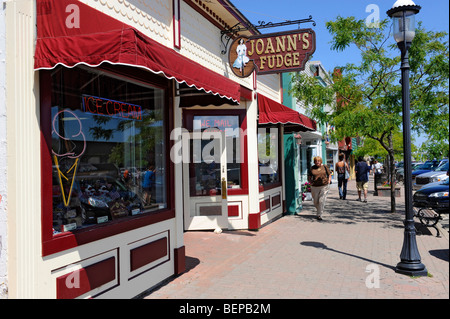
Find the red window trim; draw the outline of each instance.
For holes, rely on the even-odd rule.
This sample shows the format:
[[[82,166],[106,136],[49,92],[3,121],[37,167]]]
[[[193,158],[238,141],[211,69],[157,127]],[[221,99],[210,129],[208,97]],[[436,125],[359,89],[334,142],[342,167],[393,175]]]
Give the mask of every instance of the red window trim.
[[[277,182],[275,183],[264,185],[260,185],[259,187],[259,191],[260,193],[266,191],[277,188],[277,187],[281,187],[282,185],[282,183],[281,182]]]
[[[40,92],[41,160],[41,220],[42,256],[46,256],[121,233],[169,219],[175,218],[174,167],[169,155],[174,142],[169,139],[173,126],[173,97],[169,94],[173,92],[172,82],[145,71],[130,67],[101,65],[98,69],[160,88],[165,90],[165,112],[167,124],[166,133],[167,144],[166,148],[168,173],[166,177],[167,188],[167,209],[139,216],[129,217],[121,221],[110,222],[106,224],[94,226],[73,232],[69,232],[53,235],[53,220],[52,213],[53,209],[52,198],[52,169],[51,146],[51,70],[39,70],[40,84]]]
[[[173,29],[174,43],[174,47],[177,49],[181,49],[181,13],[180,4],[181,6],[180,0],[173,0]]]
[[[246,111],[241,109],[237,110],[236,109],[204,110],[189,110],[183,109],[183,127],[191,132],[193,129],[193,119],[194,115],[200,115],[205,116],[209,115],[216,116],[235,115],[239,116],[240,127],[244,133],[247,129],[247,124]],[[245,135],[241,141],[244,143],[244,161],[240,163],[241,175],[241,188],[233,189],[228,189],[227,192],[228,195],[248,195],[249,191],[248,190],[248,154],[247,135]]]

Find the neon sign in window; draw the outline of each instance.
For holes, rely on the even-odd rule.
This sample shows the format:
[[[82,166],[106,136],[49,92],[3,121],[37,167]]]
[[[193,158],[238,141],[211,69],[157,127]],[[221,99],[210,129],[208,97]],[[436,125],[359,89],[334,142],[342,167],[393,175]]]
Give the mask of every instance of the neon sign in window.
[[[142,120],[142,110],[141,106],[136,105],[118,101],[116,101],[99,97],[87,95],[82,96],[83,111],[86,112],[98,115],[109,116],[120,118],[130,119],[137,120]]]

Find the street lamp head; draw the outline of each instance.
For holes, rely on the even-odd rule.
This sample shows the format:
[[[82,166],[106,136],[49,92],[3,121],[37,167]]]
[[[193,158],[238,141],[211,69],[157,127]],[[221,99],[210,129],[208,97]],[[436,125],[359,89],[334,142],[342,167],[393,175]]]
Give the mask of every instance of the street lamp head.
[[[397,0],[391,9],[387,11],[388,16],[392,18],[394,23],[394,28],[393,32],[395,41],[399,44],[405,42],[410,44],[412,42],[415,35],[415,15],[420,11],[421,7],[417,5],[411,0]]]

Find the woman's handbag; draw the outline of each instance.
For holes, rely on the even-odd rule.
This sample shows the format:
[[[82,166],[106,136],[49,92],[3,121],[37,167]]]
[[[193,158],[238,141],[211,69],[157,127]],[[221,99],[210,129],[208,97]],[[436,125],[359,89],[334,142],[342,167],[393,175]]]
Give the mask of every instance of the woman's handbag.
[[[349,179],[350,176],[348,171],[349,170],[345,169],[345,179]]]

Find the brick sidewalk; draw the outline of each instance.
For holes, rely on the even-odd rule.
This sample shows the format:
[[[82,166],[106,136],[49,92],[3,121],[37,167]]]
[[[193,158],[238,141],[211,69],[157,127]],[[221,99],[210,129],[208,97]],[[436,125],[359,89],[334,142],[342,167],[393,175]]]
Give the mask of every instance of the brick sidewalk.
[[[447,229],[441,231],[442,237],[437,239],[435,229],[421,229],[422,235],[417,234],[417,242],[422,259],[431,277],[412,278],[394,272],[394,268],[398,262],[403,240],[404,192],[397,200],[397,213],[390,213],[390,198],[373,196],[370,191],[367,204],[356,201],[355,181],[349,181],[347,201],[339,200],[336,184],[331,186],[327,202],[323,221],[316,221],[312,202],[305,202],[302,212],[297,216],[285,216],[265,226],[257,232],[245,231],[225,231],[219,235],[211,231],[185,232],[185,241],[187,260],[187,271],[179,276],[171,278],[145,294],[144,299],[177,298],[207,299],[211,298],[230,299],[264,298],[275,299],[308,298],[342,298],[346,299],[365,298],[370,299],[415,298],[420,299],[449,298],[449,238]],[[379,270],[379,288],[373,287],[378,282],[372,279]]]

